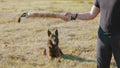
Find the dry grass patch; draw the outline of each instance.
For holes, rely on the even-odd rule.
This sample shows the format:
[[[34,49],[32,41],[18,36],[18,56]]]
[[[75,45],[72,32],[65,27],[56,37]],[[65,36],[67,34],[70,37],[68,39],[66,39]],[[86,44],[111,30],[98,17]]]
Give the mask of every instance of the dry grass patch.
[[[71,21],[67,23],[66,22],[59,19],[44,18],[30,19],[23,18],[21,23],[17,23],[17,20],[19,16],[22,12],[31,11],[29,12],[44,11],[62,12],[66,12],[68,11],[77,13],[82,12],[89,11],[92,5],[93,1],[89,0],[75,0],[77,1],[69,0],[71,1],[65,0],[60,0],[62,1],[56,0],[50,0],[52,1],[44,0],[45,1],[37,0],[36,1],[30,0],[0,0],[0,16],[1,14],[0,21],[0,68],[49,68],[89,68],[96,68],[96,53],[95,49],[96,45],[97,29],[98,27],[99,15],[95,20],[87,21],[81,21],[79,20],[75,21]],[[46,56],[41,55],[41,51],[40,48],[45,46],[47,43],[47,38],[48,40],[47,34],[47,30],[50,29],[51,31],[55,31],[53,30],[58,29],[59,34],[60,44],[59,45],[65,55],[63,57],[61,63],[58,63],[56,59],[54,59],[50,61],[48,59]],[[111,68],[116,68],[115,63],[113,58],[112,61]]]

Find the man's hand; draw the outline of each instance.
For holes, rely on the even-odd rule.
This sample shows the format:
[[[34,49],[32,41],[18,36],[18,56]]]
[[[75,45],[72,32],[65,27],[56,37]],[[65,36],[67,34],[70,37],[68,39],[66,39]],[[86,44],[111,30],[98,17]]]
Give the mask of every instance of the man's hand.
[[[65,18],[62,20],[66,21],[70,21],[71,19],[72,13],[68,12],[66,13],[65,14]]]
[[[68,12],[66,13],[65,14],[65,18],[62,20],[67,21],[76,20],[76,19],[78,15],[79,14],[73,14],[69,12]]]

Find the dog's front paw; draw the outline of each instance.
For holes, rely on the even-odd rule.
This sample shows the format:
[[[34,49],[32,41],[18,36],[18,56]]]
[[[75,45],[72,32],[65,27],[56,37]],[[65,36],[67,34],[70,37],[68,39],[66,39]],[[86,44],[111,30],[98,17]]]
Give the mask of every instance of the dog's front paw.
[[[52,60],[52,56],[48,55],[48,59],[51,60]]]
[[[59,57],[57,58],[58,62],[61,62],[61,57]]]

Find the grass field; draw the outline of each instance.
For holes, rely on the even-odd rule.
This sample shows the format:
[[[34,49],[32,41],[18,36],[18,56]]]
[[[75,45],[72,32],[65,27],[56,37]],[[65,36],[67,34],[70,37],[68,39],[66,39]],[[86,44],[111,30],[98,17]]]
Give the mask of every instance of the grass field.
[[[61,13],[69,12],[80,13],[89,11],[94,2],[93,1],[95,0],[0,0],[0,68],[96,68],[96,46],[97,30],[99,23],[99,16],[93,20],[89,21],[85,21],[79,20],[74,21],[66,22],[60,19],[47,18],[43,18],[29,19],[23,18],[21,23],[17,23],[18,18],[22,12],[30,12],[49,11]],[[53,31],[58,28],[60,42],[59,45],[65,55],[63,57],[61,62],[59,64],[56,59],[50,60],[45,56],[44,57],[41,53],[41,49],[40,48],[45,46],[47,43],[47,31],[48,29],[52,31]],[[114,59],[112,59],[111,68],[116,68],[115,64]]]

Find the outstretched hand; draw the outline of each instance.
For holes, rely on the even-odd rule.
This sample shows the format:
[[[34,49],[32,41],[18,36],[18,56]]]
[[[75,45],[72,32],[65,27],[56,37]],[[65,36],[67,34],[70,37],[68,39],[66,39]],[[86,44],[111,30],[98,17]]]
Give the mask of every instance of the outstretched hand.
[[[71,19],[72,13],[68,12],[66,13],[65,14],[63,20],[66,21],[70,21]]]
[[[76,19],[78,15],[79,14],[73,14],[69,12],[68,12],[64,14],[66,15],[65,16],[63,20],[66,21],[76,20]]]

